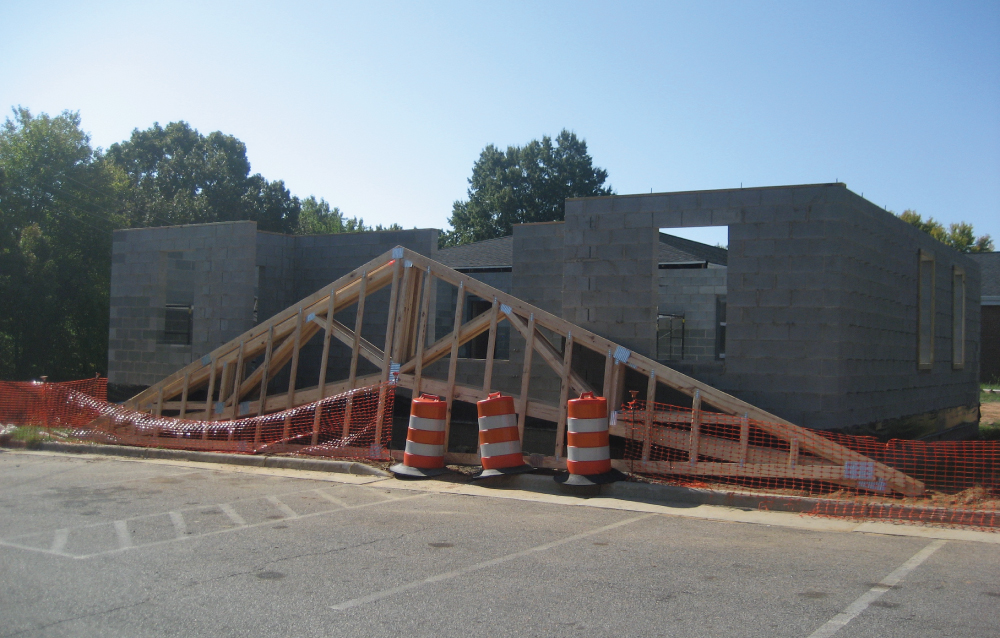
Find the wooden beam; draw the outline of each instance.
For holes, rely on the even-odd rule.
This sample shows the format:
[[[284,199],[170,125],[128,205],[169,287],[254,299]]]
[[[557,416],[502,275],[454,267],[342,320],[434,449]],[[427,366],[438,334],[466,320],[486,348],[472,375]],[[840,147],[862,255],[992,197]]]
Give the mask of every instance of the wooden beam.
[[[529,391],[532,369],[532,363],[534,348],[535,322],[533,313],[529,315],[526,329],[527,335],[523,356],[522,375],[521,379],[520,398],[518,405],[518,422],[519,438],[523,444],[526,419],[528,413]]]
[[[234,362],[226,361],[222,365],[222,372],[219,380],[218,401],[220,403],[224,403],[228,397],[228,393],[230,386],[233,366]],[[219,418],[224,418],[224,410],[219,413]]]
[[[180,410],[178,419],[185,419],[187,411],[189,384],[190,373],[185,373],[182,394]]]
[[[239,392],[241,398],[262,382],[269,382],[292,358],[295,341],[293,337],[294,331],[289,333],[283,341],[274,336],[271,352],[270,365],[266,372],[267,378],[262,378],[265,373],[263,366],[253,371],[243,383]],[[318,332],[319,328],[315,323],[310,322],[310,324],[303,326],[301,338],[307,341]]]
[[[484,391],[488,396],[492,383],[493,369],[497,330],[499,307],[499,303],[494,296],[491,312],[491,318],[489,331],[487,352],[485,364],[484,377]]]
[[[268,395],[266,399],[265,414],[277,412],[286,408],[288,397],[284,394]],[[301,405],[319,401],[319,387],[299,388],[296,393],[296,402]],[[326,387],[326,396],[329,397],[346,392],[350,390],[346,380],[338,382],[327,382]],[[379,384],[379,372],[369,375],[360,376],[357,380],[360,387]],[[258,400],[247,401],[249,414],[255,414],[259,408]],[[189,418],[195,420],[205,420],[206,415],[203,411],[195,413],[189,413]],[[165,409],[175,409],[179,402],[165,402]]]
[[[698,461],[702,410],[700,391],[696,390],[693,399],[691,414],[691,426],[688,450],[688,462],[695,465]]]
[[[387,381],[389,378],[390,368],[392,361],[392,342],[396,320],[398,313],[397,304],[399,297],[400,280],[403,268],[403,263],[401,259],[397,259],[394,266],[392,284],[390,295],[389,308],[386,324],[385,343],[381,365],[382,381]]]
[[[704,476],[799,479],[804,480],[817,480],[840,484],[857,485],[856,481],[844,480],[842,467],[833,465],[804,465],[789,467],[787,463],[769,464],[752,464],[702,462],[693,465],[686,461],[624,461],[632,472],[656,474],[680,474]]]
[[[302,340],[303,324],[303,310],[300,306],[297,317],[295,330],[291,338],[293,343],[292,355],[289,372],[289,381],[287,393],[287,409],[291,409],[295,404],[295,388],[297,380],[297,373]],[[284,418],[282,440],[289,438],[291,424],[291,415],[289,414]]]
[[[545,362],[560,379],[563,375],[562,356],[538,330],[536,325],[532,333],[532,339],[534,348],[542,357]],[[571,369],[569,373],[570,385],[570,390],[575,393],[594,392],[589,384]],[[508,315],[508,321],[527,342],[528,338],[527,327],[518,316]]]
[[[699,454],[706,457],[737,463],[741,461],[748,463],[763,464],[778,464],[787,463],[787,453],[775,448],[752,446],[744,446],[742,442],[720,437],[708,436],[702,433],[699,438]],[[690,451],[690,432],[667,427],[661,427],[654,423],[652,443],[658,446],[671,448],[680,451]],[[610,435],[626,438],[635,438],[636,431],[622,420],[609,427]],[[807,465],[835,465],[831,462],[817,457],[808,457],[802,464]]]
[[[239,416],[239,407],[240,401],[239,390],[242,385],[244,373],[244,354],[245,342],[241,339],[239,348],[237,361],[234,373],[233,388],[230,394],[231,406],[231,418],[235,419]]]
[[[301,307],[298,314],[297,323],[293,336],[292,356],[289,373],[288,396],[289,407],[294,405],[295,386],[297,381],[297,376],[300,350],[301,350],[303,326],[303,311]]]
[[[606,354],[603,376],[603,382],[602,395],[608,402],[608,408],[609,412],[614,409],[610,404],[610,398],[612,394],[614,365],[614,359],[610,350]]]
[[[558,406],[540,401],[529,400],[526,410],[527,416],[553,422],[557,421],[559,413]],[[480,386],[474,387],[462,385],[456,382],[453,387],[453,397],[457,400],[473,404],[488,397]],[[443,397],[447,395],[449,385],[446,380],[425,378],[421,381],[425,391]],[[401,375],[399,386],[412,390],[414,379],[413,375]],[[514,396],[515,405],[519,405],[524,396]]]
[[[625,380],[626,366],[615,360],[613,367],[613,377],[612,388],[609,399],[609,411],[616,410],[620,410],[623,402],[623,398],[625,390]]]
[[[423,296],[421,302],[418,331],[415,358],[415,365],[414,384],[412,390],[413,398],[417,398],[420,394],[422,389],[421,384],[423,369],[423,361],[426,342],[426,336],[429,319],[429,309],[430,299],[433,291],[432,280],[432,276],[429,267],[424,276]]]
[[[217,361],[215,357],[212,357],[211,362],[210,374],[207,388],[205,409],[209,416],[207,420],[213,420],[213,416],[214,412],[212,403],[213,403],[214,390],[216,374]],[[161,388],[160,390],[162,395],[163,388]]]
[[[459,344],[462,345],[473,339],[489,329],[489,325],[491,318],[491,311],[485,311],[461,326]],[[425,349],[422,361],[424,368],[449,355],[453,338],[453,333],[449,333]],[[416,365],[416,360],[412,359],[401,364],[400,374],[414,372]]]
[[[656,384],[657,380],[655,371],[651,371],[647,379],[647,392],[645,409],[644,414],[643,437],[642,460],[646,461],[650,460],[652,437],[652,433],[653,413],[655,409]]]
[[[340,322],[334,319],[331,323],[332,335],[344,344],[350,346],[353,350],[355,340],[359,344],[358,354],[380,369],[385,356],[383,351],[367,340],[359,336],[356,337],[356,333]]]
[[[259,375],[261,380],[258,403],[258,410],[257,415],[262,416],[264,412],[264,408],[266,404],[267,386],[269,377],[268,373],[272,352],[274,327],[272,326],[269,330],[266,344],[265,357],[261,367],[262,373]],[[260,429],[260,422],[258,422],[257,429],[257,433],[255,437],[255,446],[259,443]]]
[[[570,379],[572,372],[572,364],[573,340],[572,331],[569,331],[565,339],[562,367],[563,374],[561,376],[559,407],[559,417],[557,423],[555,445],[555,457],[559,459],[563,458],[563,449],[565,441],[565,433],[567,418],[567,402],[569,397],[570,387]]]
[[[154,413],[156,417],[160,417],[162,415],[162,411],[164,402],[164,398],[162,389],[160,389],[157,396],[155,406],[155,411]]]
[[[366,298],[366,287],[367,278],[363,276],[360,285],[355,325],[349,376],[350,387],[353,389],[357,374],[357,365],[362,341],[361,332],[363,324]]]
[[[451,335],[451,344],[446,393],[446,412],[444,444],[444,452],[448,451],[453,405],[459,345],[464,307],[464,283],[460,282],[458,286],[456,306],[453,325],[453,331]]]
[[[402,357],[401,353],[404,345],[405,337],[404,332],[408,315],[412,309],[412,288],[414,284],[413,267],[406,265],[407,261],[403,265],[403,271],[402,282],[399,293],[399,298],[396,304],[397,308],[394,312],[395,319],[391,342],[386,346],[391,349],[391,361],[398,363]]]
[[[391,364],[392,344],[396,319],[398,312],[399,293],[401,272],[403,268],[403,260],[397,257],[394,267],[387,322],[383,362],[380,379],[383,384],[389,380]],[[375,435],[375,441],[374,445],[381,449],[382,443],[382,423],[384,419],[387,397],[387,389],[384,385],[380,388],[376,414]],[[413,269],[409,268],[407,272]]]
[[[749,444],[749,422],[748,417],[745,413],[740,419],[740,431],[739,448],[736,459],[728,459],[731,460],[735,460],[741,464],[747,462],[747,455]]]
[[[419,330],[420,312],[419,310],[422,306],[424,287],[429,284],[429,273],[419,270],[414,269],[415,284],[410,305],[411,310],[407,314],[405,329],[406,339],[402,353],[399,360],[400,362],[408,360],[414,357],[416,353],[416,341]]]
[[[322,404],[318,402],[325,398],[327,369],[328,365],[333,323],[335,312],[335,291],[331,289],[329,297],[324,331],[323,348],[321,358],[318,383],[317,387],[318,395],[317,404],[314,411],[313,432],[311,443],[313,445],[317,445],[320,427]]]

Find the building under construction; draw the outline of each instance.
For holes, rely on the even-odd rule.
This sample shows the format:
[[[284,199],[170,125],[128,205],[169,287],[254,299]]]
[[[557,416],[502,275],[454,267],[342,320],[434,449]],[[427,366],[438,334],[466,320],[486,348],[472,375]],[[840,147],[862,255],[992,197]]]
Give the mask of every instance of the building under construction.
[[[333,390],[376,379],[387,364],[402,387],[452,395],[455,419],[489,389],[523,398],[522,426],[552,432],[538,446],[559,445],[560,404],[581,388],[610,392],[614,410],[634,392],[663,403],[760,418],[812,428],[908,437],[960,437],[977,423],[981,283],[977,264],[838,184],[615,196],[567,200],[565,222],[517,225],[512,236],[438,251],[436,229],[316,236],[287,236],[257,231],[253,221],[116,231],[113,246],[109,382],[152,387],[133,402],[134,407],[194,418],[230,418],[248,411],[264,413],[315,400]],[[728,250],[673,237],[670,228],[728,226]],[[357,325],[360,287],[375,281],[364,266],[400,245],[400,264],[379,271],[377,288],[364,296],[364,321]],[[332,281],[349,281],[353,296],[330,295]],[[421,350],[426,358],[418,372],[414,358]]]

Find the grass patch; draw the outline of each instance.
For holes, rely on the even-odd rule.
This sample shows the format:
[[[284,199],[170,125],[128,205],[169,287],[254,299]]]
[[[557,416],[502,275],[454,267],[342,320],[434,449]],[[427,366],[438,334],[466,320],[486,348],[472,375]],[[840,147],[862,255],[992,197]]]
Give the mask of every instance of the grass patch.
[[[24,425],[16,426],[11,424],[6,426],[0,425],[0,445],[13,444],[18,447],[23,446],[30,449],[39,449],[44,441],[62,441],[73,440],[69,431],[62,429],[49,429],[34,425]]]
[[[1000,392],[989,392],[985,390],[996,389],[1000,386],[995,378],[992,382],[981,384],[980,399],[980,413],[981,417],[979,431],[981,439],[995,441],[1000,440]]]
[[[17,426],[10,433],[10,439],[24,444],[27,449],[37,449],[41,447],[42,442],[51,439],[48,433],[42,428],[34,426]]]
[[[1000,422],[986,423],[981,422],[979,428],[979,432],[981,440],[986,440],[995,441],[1000,440]]]

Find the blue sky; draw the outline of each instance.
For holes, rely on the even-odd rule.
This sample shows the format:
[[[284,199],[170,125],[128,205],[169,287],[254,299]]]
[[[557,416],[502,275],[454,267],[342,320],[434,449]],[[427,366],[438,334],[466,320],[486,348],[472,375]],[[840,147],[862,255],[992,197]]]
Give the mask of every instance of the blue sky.
[[[253,171],[281,180],[300,198],[313,194],[370,223],[445,228],[453,200],[464,198],[472,165],[485,144],[521,144],[568,127],[586,140],[596,164],[609,170],[609,182],[620,194],[841,181],[876,204],[898,212],[908,207],[945,222],[968,221],[1000,242],[1000,2],[795,2],[589,3],[585,2],[455,3],[71,2],[6,2],[0,26],[0,108],[22,105],[37,113],[78,109],[95,145],[107,146],[153,124],[185,119],[204,133],[219,129],[246,142]]]

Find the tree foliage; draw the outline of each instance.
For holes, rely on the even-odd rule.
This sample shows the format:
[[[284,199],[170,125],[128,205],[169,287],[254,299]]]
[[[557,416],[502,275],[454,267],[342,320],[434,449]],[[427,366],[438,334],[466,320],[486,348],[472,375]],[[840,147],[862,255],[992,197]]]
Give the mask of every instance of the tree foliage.
[[[300,205],[298,198],[292,196],[281,180],[269,182],[259,174],[251,174],[245,145],[234,137],[217,131],[205,136],[182,120],[162,127],[157,123],[145,131],[134,130],[129,140],[114,144],[108,149],[105,160],[128,184],[128,193],[121,206],[128,226],[135,227],[245,220],[256,221],[260,230],[290,233],[297,228]]]
[[[28,109],[18,107],[0,130],[0,297],[6,302],[0,305],[0,378],[27,378],[45,373],[56,379],[88,377],[106,367],[111,230],[122,221],[112,213],[117,192],[113,177],[90,146],[89,136],[81,130],[79,113],[66,111],[57,116],[32,116]]]
[[[946,231],[943,225],[931,216],[925,222],[920,214],[913,210],[908,209],[898,215],[899,218],[927,233],[936,239],[963,253],[980,253],[993,251],[994,245],[990,235],[975,236],[973,226],[967,222],[951,223]]]
[[[541,141],[533,140],[523,147],[511,146],[502,151],[492,145],[486,146],[472,168],[467,201],[455,201],[449,223],[453,229],[441,236],[441,246],[456,245],[511,235],[513,224],[564,220],[564,199],[572,197],[598,196],[614,194],[612,190],[603,186],[608,175],[606,170],[594,166],[585,141],[565,129],[554,139],[544,135]]]
[[[363,220],[355,217],[348,218],[336,207],[331,208],[330,204],[323,199],[317,200],[313,195],[301,201],[301,211],[299,215],[296,234],[304,235],[330,234],[390,230],[403,230],[399,224],[394,223],[387,227],[380,225],[374,227],[366,226]]]
[[[54,380],[86,377],[106,371],[112,230],[122,228],[253,219],[261,230],[311,234],[383,230],[383,226],[367,227],[362,219],[348,218],[324,200],[294,198],[281,180],[269,181],[259,174],[251,174],[244,143],[219,131],[204,136],[183,121],[134,131],[128,140],[112,145],[106,153],[93,149],[76,112],[35,116],[19,106],[0,128],[0,298],[7,302],[0,305],[0,379],[27,379],[45,374]]]

